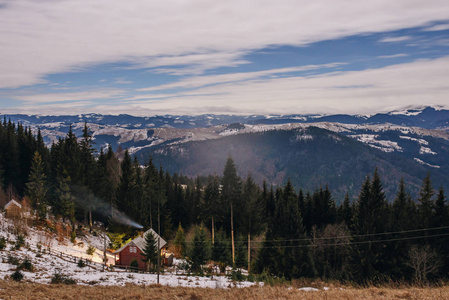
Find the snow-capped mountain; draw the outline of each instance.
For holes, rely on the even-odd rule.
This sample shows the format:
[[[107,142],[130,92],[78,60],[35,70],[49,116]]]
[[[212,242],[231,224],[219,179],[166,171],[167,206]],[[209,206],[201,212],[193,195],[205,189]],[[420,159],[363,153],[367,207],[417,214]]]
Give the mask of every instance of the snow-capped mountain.
[[[276,147],[273,136],[283,136],[287,131],[288,139],[281,142],[288,151],[281,151],[283,156],[289,157],[293,161],[286,161],[284,165],[266,166],[273,172],[269,177],[264,170],[256,170],[248,164],[242,171],[244,177],[249,170],[260,175],[259,181],[266,179],[275,184],[281,184],[288,178],[297,178],[295,171],[289,168],[300,153],[309,151],[316,146],[314,156],[309,158],[318,161],[313,167],[318,169],[324,155],[329,156],[329,163],[334,163],[339,160],[350,160],[354,158],[343,156],[338,158],[333,152],[327,152],[318,147],[318,140],[324,136],[330,136],[333,144],[323,144],[357,156],[361,153],[369,153],[370,159],[385,161],[385,172],[391,172],[388,168],[394,169],[398,176],[415,176],[414,185],[419,186],[419,177],[424,177],[427,172],[437,172],[440,179],[447,177],[449,183],[449,110],[422,107],[368,116],[354,115],[311,115],[227,116],[221,115],[136,117],[128,115],[104,115],[90,114],[74,116],[48,116],[4,115],[5,119],[28,126],[34,130],[40,129],[45,141],[48,145],[65,136],[71,125],[75,135],[80,136],[85,123],[90,127],[97,150],[111,144],[114,150],[118,148],[127,149],[143,163],[151,156],[157,159],[171,172],[182,172],[188,175],[204,175],[221,172],[222,166],[209,167],[221,161],[218,157],[203,155],[204,165],[194,159],[193,150],[204,153],[218,145],[223,149],[216,149],[225,158],[228,152],[245,157],[239,150],[247,145],[260,149],[256,152],[251,148],[246,152],[253,153],[246,158],[254,164],[260,164],[265,159],[271,159],[270,154]],[[332,176],[341,171],[341,176],[345,176],[344,172],[337,167],[314,177]],[[254,145],[250,144],[248,136],[261,136]],[[325,183],[324,179],[320,181],[308,180],[315,185]],[[359,172],[373,172],[368,168],[360,168]],[[298,179],[298,183],[307,185],[306,181]],[[194,162],[202,168],[191,167]],[[358,157],[357,164],[363,161],[362,157]],[[379,163],[368,163],[373,168]],[[405,160],[408,167],[400,166]]]

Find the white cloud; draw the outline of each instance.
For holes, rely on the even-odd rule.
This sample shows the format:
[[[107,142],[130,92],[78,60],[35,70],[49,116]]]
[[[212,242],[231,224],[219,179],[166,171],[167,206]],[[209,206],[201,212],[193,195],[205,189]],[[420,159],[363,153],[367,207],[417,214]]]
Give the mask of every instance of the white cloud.
[[[376,58],[384,59],[388,59],[402,57],[407,57],[408,55],[409,54],[401,53],[400,54],[388,55],[379,56]]]
[[[192,76],[177,82],[146,88],[139,89],[139,91],[153,91],[177,88],[197,88],[203,86],[226,83],[250,80],[277,74],[284,74],[314,70],[325,68],[333,68],[344,65],[346,63],[340,63],[334,63],[319,65],[310,65],[295,67],[290,67],[251,72],[246,72],[222,74],[218,75],[200,76]]]
[[[411,37],[407,36],[401,36],[399,37],[387,37],[380,40],[378,41],[381,42],[387,43],[398,42],[407,41],[411,39]]]
[[[449,85],[447,81],[449,74],[449,56],[433,60],[423,60],[380,68],[357,71],[337,72],[305,77],[296,76],[277,78],[257,78],[244,81],[223,82],[212,86],[202,85],[188,92],[182,92],[175,94],[141,95],[119,105],[105,105],[87,107],[93,112],[104,113],[127,113],[135,115],[174,114],[191,114],[214,113],[266,114],[275,113],[283,114],[304,113],[366,113],[383,112],[411,105],[439,105],[448,108],[447,95],[449,95]],[[87,108],[65,108],[56,103],[50,107],[53,112],[57,110],[71,113],[80,112],[86,112]],[[32,112],[32,106],[26,108]]]
[[[435,25],[427,28],[423,30],[426,31],[438,31],[449,30],[449,24],[438,24],[440,25]]]
[[[67,0],[63,1],[45,0],[17,0],[9,2],[0,9],[0,40],[5,41],[0,48],[0,88],[12,88],[46,82],[46,75],[72,71],[79,71],[97,64],[113,62],[129,62],[141,67],[164,67],[160,72],[179,74],[201,74],[204,70],[221,66],[235,66],[246,62],[241,56],[250,51],[276,45],[302,45],[322,40],[333,39],[359,34],[390,31],[424,25],[449,19],[449,1],[439,0],[415,1],[411,4],[409,0],[347,1],[317,1],[281,0],[277,1],[259,0],[242,1],[238,0],[219,1],[193,0],[189,1],[175,0],[159,1],[135,0],[131,3],[119,0]],[[192,69],[172,67],[193,63]]]
[[[124,94],[124,90],[114,89],[107,89],[105,90],[94,90],[78,92],[56,93],[37,94],[25,95],[21,95],[13,96],[12,98],[30,103],[45,103],[69,101],[79,101],[101,99],[116,98],[121,96]]]

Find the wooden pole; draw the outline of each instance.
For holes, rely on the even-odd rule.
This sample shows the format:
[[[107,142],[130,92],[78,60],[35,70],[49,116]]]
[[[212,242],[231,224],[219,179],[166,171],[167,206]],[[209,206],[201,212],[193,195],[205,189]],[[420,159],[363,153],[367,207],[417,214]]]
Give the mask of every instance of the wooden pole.
[[[232,257],[233,269],[235,266],[235,252],[234,235],[233,212],[233,206],[231,201],[231,232],[232,250]]]
[[[160,248],[160,203],[160,199],[158,199],[158,236],[159,234],[158,241],[158,254],[157,265],[158,263],[157,270],[157,284],[159,284],[160,268],[160,255],[161,257]]]
[[[250,236],[250,232],[248,232],[248,273],[250,273],[251,257],[251,247],[250,240],[251,240]]]

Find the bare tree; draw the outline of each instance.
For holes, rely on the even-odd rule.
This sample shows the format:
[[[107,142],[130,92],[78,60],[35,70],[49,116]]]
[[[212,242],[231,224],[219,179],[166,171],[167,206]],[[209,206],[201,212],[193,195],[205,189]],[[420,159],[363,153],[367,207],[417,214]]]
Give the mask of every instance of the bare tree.
[[[441,265],[441,262],[435,250],[428,245],[422,246],[414,245],[409,248],[408,255],[409,261],[405,264],[412,268],[415,272],[415,279],[417,283],[422,284],[427,281],[427,275],[436,273]]]

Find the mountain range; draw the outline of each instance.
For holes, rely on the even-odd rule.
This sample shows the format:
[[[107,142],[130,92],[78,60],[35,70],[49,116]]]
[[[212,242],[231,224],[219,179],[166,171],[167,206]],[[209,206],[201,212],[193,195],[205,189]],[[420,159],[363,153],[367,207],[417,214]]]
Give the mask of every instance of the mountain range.
[[[430,107],[422,107],[371,115],[263,115],[241,116],[237,115],[163,116],[140,117],[128,115],[107,115],[89,114],[74,116],[3,115],[5,119],[28,126],[35,132],[39,127],[47,145],[65,136],[71,125],[75,135],[80,136],[86,122],[91,130],[97,150],[112,145],[113,149],[127,149],[143,163],[151,157],[156,164],[160,164],[171,173],[178,172],[188,176],[221,174],[227,156],[231,153],[241,176],[245,177],[250,172],[259,184],[264,180],[273,185],[283,185],[289,178],[296,187],[311,190],[328,184],[338,202],[347,192],[355,198],[366,175],[372,173],[376,167],[382,177],[387,197],[393,200],[399,180],[403,177],[410,192],[415,198],[423,178],[429,173],[436,188],[442,186],[449,189],[449,110]]]

